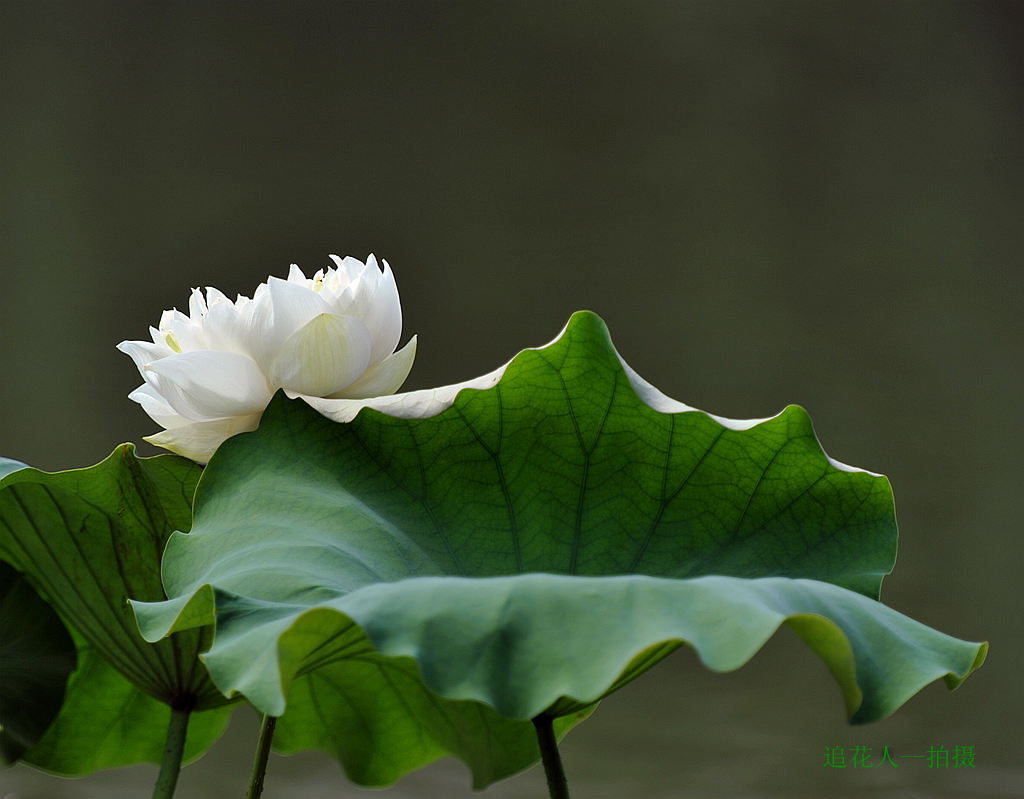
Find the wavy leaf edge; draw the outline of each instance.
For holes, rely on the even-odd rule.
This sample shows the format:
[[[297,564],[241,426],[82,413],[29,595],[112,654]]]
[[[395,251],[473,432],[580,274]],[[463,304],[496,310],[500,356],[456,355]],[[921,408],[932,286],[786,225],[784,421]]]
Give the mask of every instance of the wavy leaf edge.
[[[334,602],[299,609],[265,625],[275,627],[278,689],[274,694],[262,688],[240,689],[223,665],[231,659],[215,648],[203,655],[215,684],[228,696],[241,693],[260,710],[277,716],[285,713],[287,685],[303,672],[298,660],[285,655],[293,639],[302,638],[318,618],[329,612],[339,627],[351,624],[358,628],[378,653],[393,658],[412,658],[420,667],[422,678],[431,691],[447,699],[483,702],[509,718],[530,719],[558,705],[560,713],[574,713],[591,706],[680,646],[690,647],[704,666],[718,673],[732,672],[747,664],[784,625],[790,627],[823,661],[840,686],[850,723],[867,723],[888,716],[929,683],[942,678],[952,691],[986,661],[988,642],[964,642],[933,630],[874,600],[826,582],[782,577],[752,579],[710,576],[678,581],[641,575],[594,577],[532,573],[514,576],[481,578],[437,577],[410,578],[399,583],[381,583],[347,594]],[[423,668],[423,663],[449,662],[438,655],[441,644],[425,645],[380,623],[380,614],[391,620],[387,607],[435,597],[452,587],[461,595],[468,586],[490,592],[504,586],[539,584],[550,582],[561,592],[609,596],[609,588],[626,588],[618,594],[645,590],[689,592],[711,589],[720,605],[747,617],[748,625],[740,625],[727,648],[719,640],[663,631],[648,636],[625,649],[616,643],[617,656],[585,690],[575,688],[509,702],[500,691],[488,690],[485,680],[458,684],[447,671]],[[878,702],[865,706],[863,689],[857,679],[865,673],[858,667],[850,618],[838,621],[820,610],[820,606],[846,606],[859,623],[874,615],[876,628],[898,629],[905,638],[931,638],[932,655],[939,656],[943,646],[959,666],[949,671],[933,664]],[[133,603],[145,639],[155,640],[189,627],[217,623],[216,609],[226,607],[246,613],[282,614],[281,606],[258,607],[255,601],[205,586],[179,604],[180,610],[171,617],[164,603]],[[671,650],[634,673],[630,666],[649,651],[666,646]],[[748,641],[737,641],[748,633],[750,616],[767,614]],[[747,595],[737,604],[736,598],[751,591],[771,597],[761,608]],[[695,622],[681,618],[674,622],[683,628]],[[920,655],[921,643],[916,640],[913,647]],[[903,660],[901,668],[913,668],[913,664]],[[792,606],[801,599],[810,606]]]

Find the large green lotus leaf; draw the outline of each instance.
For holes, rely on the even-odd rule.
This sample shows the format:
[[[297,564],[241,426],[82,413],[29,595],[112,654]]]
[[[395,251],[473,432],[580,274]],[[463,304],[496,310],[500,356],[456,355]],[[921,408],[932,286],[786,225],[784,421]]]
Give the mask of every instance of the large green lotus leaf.
[[[637,376],[618,356],[599,317],[579,312],[555,343],[521,353],[501,370],[465,385],[366,401],[319,401],[318,406],[342,425],[282,396],[275,397],[257,431],[228,440],[213,458],[198,487],[192,533],[171,536],[163,563],[168,602],[135,606],[146,639],[216,623],[216,639],[204,658],[218,687],[240,693],[271,715],[314,703],[300,681],[324,668],[367,657],[415,663],[419,680],[441,698],[479,702],[512,719],[577,713],[646,670],[684,642],[712,669],[729,670],[743,665],[783,623],[793,627],[834,673],[854,722],[881,718],[939,676],[954,686],[982,662],[986,646],[958,641],[906,618],[876,601],[881,581],[895,560],[896,528],[890,487],[885,478],[840,464],[824,455],[804,410],[793,406],[771,419],[741,422],[714,417],[670,400]],[[317,736],[352,728],[341,704]],[[367,671],[360,691],[379,693],[386,674]]]
[[[8,565],[0,562],[0,760],[11,763],[18,759],[39,740],[59,712],[64,698],[65,684],[76,663],[75,645],[57,614],[34,590],[25,578]]]
[[[5,459],[0,469],[0,558],[25,575],[79,640],[78,663],[58,715],[46,736],[24,756],[27,762],[58,773],[80,774],[101,768],[141,761],[160,761],[171,704],[202,710],[224,705],[229,701],[215,688],[198,657],[206,639],[202,630],[187,631],[153,645],[140,636],[126,597],[165,598],[160,578],[160,556],[170,532],[190,526],[192,497],[201,469],[186,459],[171,455],[139,459],[130,445],[122,445],[101,463],[89,468],[48,474]],[[224,726],[224,714],[196,714],[190,727],[192,739],[208,746]],[[39,718],[54,715],[45,703],[37,704]]]

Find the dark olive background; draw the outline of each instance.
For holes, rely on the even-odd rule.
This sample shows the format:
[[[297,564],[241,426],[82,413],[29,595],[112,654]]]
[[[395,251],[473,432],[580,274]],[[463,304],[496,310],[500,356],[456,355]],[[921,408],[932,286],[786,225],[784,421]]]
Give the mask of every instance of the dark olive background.
[[[1022,292],[1020,245],[1024,5],[1010,2],[409,2],[85,3],[71,1],[4,3],[0,10],[2,160],[0,454],[52,469],[91,465],[122,440],[138,441],[156,428],[125,395],[140,381],[130,361],[112,348],[122,338],[143,338],[164,307],[185,306],[191,285],[246,293],[293,261],[315,271],[330,252],[387,257],[399,278],[407,332],[420,334],[420,353],[407,387],[423,387],[470,378],[555,335],[575,308],[602,313],[624,358],[669,395],[725,416],[763,417],[794,401],[808,408],[830,455],[891,476],[901,521],[900,560],[883,596],[895,608],[961,638],[992,640],[991,662],[954,694],[932,685],[890,719],[867,727],[846,727],[839,695],[820,662],[786,630],[737,674],[711,675],[685,650],[615,696],[564,743],[567,769],[578,797],[995,797],[1024,796],[1021,586]],[[146,796],[156,768],[143,766],[70,783],[20,767],[0,772],[0,798]],[[241,796],[255,732],[244,710],[226,739],[182,777],[181,797]],[[929,769],[921,759],[867,771],[825,769],[822,752],[830,745],[864,745],[918,755],[935,746],[975,745],[976,769]],[[360,795],[324,755],[304,754],[271,761],[267,798]],[[403,780],[391,796],[469,796],[468,775],[450,760]],[[544,780],[537,769],[490,790],[494,797],[542,796]]]

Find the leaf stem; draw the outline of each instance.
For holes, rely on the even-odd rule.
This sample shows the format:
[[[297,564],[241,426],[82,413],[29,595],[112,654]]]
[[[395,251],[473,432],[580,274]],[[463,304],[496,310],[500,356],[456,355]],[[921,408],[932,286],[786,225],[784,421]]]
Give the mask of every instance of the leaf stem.
[[[561,760],[553,727],[553,717],[542,713],[532,719],[536,731],[549,791],[550,799],[570,799],[569,789]]]
[[[171,799],[174,794],[180,770],[191,709],[187,707],[172,707],[159,774],[152,795],[153,799]]]
[[[263,790],[264,780],[277,718],[268,714],[263,714],[259,734],[256,754],[253,766],[252,775],[246,799],[259,799]]]

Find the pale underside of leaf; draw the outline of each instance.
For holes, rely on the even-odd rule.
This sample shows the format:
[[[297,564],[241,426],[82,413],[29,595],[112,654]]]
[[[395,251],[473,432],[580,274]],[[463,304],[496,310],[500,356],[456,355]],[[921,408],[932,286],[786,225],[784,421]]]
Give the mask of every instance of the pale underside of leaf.
[[[205,659],[215,683],[226,693],[241,692],[260,709],[275,715],[284,713],[290,680],[329,664],[375,654],[417,662],[426,687],[444,698],[482,702],[509,718],[529,719],[543,712],[576,713],[588,707],[671,652],[670,644],[691,646],[707,668],[724,673],[742,667],[784,623],[793,628],[822,659],[839,684],[850,720],[863,723],[888,716],[926,684],[942,677],[954,688],[984,660],[986,647],[941,634],[877,602],[825,582],[784,578],[747,579],[711,576],[679,581],[638,575],[591,578],[546,574],[489,578],[425,577],[372,585],[312,608],[258,601],[225,593],[216,596],[218,639]],[[147,638],[158,639],[168,632],[213,619],[194,612],[169,620],[162,606],[137,603],[136,610]],[[637,659],[661,646],[660,655],[638,665]]]
[[[13,472],[28,467],[23,463],[12,459],[0,457],[0,479],[2,479]]]

